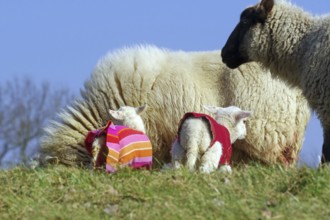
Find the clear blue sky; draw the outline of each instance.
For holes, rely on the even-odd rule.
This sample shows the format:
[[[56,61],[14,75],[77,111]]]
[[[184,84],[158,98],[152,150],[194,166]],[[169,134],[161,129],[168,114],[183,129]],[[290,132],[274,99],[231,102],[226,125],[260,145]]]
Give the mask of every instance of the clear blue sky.
[[[74,92],[78,92],[86,79],[88,79],[98,59],[108,52],[121,47],[145,43],[176,50],[196,51],[221,49],[230,33],[238,21],[240,13],[245,7],[257,3],[253,0],[211,1],[171,0],[163,1],[141,0],[137,1],[131,0],[110,1],[106,0],[91,1],[83,0],[58,0],[54,1],[38,0],[0,0],[0,83],[15,76],[20,77],[28,75],[39,82],[46,80],[57,86],[66,86],[71,88]],[[320,152],[322,141],[322,131],[318,121],[313,117],[307,129],[302,158],[311,165],[315,158]],[[313,14],[322,14],[330,12],[330,0],[293,0],[292,2],[300,6]]]

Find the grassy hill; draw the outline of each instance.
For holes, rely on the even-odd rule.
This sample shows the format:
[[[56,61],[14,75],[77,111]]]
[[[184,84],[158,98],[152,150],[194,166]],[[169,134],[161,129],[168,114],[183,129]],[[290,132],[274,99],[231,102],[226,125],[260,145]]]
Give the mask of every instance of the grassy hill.
[[[217,172],[209,175],[196,173],[191,173],[186,170],[146,171],[139,171],[123,170],[111,175],[102,172],[58,166],[42,169],[31,170],[22,168],[17,168],[6,171],[0,171],[0,219],[159,219],[330,219],[330,175],[329,168],[322,168],[317,170],[286,168],[279,166],[268,167],[257,164],[235,167],[231,176]]]

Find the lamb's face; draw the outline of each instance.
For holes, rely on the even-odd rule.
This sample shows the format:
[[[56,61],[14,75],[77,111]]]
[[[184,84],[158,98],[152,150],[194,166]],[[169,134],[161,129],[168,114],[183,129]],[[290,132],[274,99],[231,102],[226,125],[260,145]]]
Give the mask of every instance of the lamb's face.
[[[231,140],[233,144],[237,139],[243,139],[245,138],[247,133],[246,126],[246,120],[251,116],[251,112],[242,110],[239,108],[235,106],[230,106],[226,108],[219,108],[216,113],[216,117],[215,118],[218,123],[224,126],[229,130],[231,136]]]
[[[233,143],[238,139],[243,139],[245,138],[247,133],[246,126],[246,120],[251,116],[251,112],[242,110],[239,108],[235,106],[231,106],[224,108],[220,107],[208,106],[204,106],[204,108],[211,112],[215,114],[215,120],[220,124],[226,127],[228,130],[230,134],[231,142]]]
[[[234,128],[236,130],[235,132],[237,135],[237,139],[243,139],[245,138],[247,133],[246,128],[246,122],[247,118],[243,118],[245,119],[241,119],[237,121],[236,120],[236,124]]]
[[[142,105],[144,106],[137,107],[137,108],[129,106],[123,106],[121,107],[117,110],[113,110],[109,109],[109,111],[110,117],[113,123],[117,125],[124,125],[129,127],[135,129],[145,132],[144,124],[142,119],[139,114],[140,114],[145,111],[146,107],[146,105]]]
[[[262,32],[263,27],[268,15],[273,7],[274,3],[274,0],[262,0],[262,2],[253,7],[249,7],[242,12],[239,22],[229,37],[226,43],[221,52],[222,60],[228,67],[233,69],[238,67],[243,64],[252,61],[256,61],[256,55],[258,54],[260,45],[259,44],[260,39],[259,38]]]
[[[109,111],[111,119],[114,123],[115,124],[123,125],[125,120],[132,118],[136,116],[136,113],[134,108],[129,106],[125,106],[121,107],[117,110],[112,110],[110,109]]]

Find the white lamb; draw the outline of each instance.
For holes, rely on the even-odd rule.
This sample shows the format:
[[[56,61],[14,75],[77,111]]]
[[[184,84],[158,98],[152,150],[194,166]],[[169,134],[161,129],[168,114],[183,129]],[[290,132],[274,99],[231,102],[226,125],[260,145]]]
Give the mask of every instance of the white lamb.
[[[209,106],[202,106],[207,110],[215,115],[215,120],[204,114],[187,113],[179,125],[178,137],[173,144],[171,149],[172,165],[175,168],[180,168],[184,161],[188,169],[192,171],[195,170],[197,163],[200,172],[208,173],[212,172],[218,168],[223,171],[231,172],[230,159],[232,150],[231,145],[238,139],[244,139],[246,135],[246,129],[245,122],[251,114],[249,111],[243,111],[239,108],[235,106],[231,106],[225,108]],[[212,141],[215,144],[211,145]]]
[[[46,128],[46,133],[42,140],[41,150],[43,162],[50,163],[49,156],[57,158],[59,163],[73,166],[86,165],[90,164],[90,158],[85,151],[84,140],[88,131],[104,126],[109,118],[107,109],[116,109],[122,106],[138,106],[144,103],[148,104],[147,114],[142,115],[148,137],[152,142],[154,158],[162,163],[170,162],[170,147],[177,133],[177,125],[184,113],[190,111],[199,112],[203,111],[201,104],[206,103],[215,106],[238,106],[243,109],[248,109],[252,111],[253,115],[246,125],[249,131],[245,139],[234,144],[232,162],[237,163],[241,161],[258,160],[268,164],[281,163],[290,165],[295,164],[302,145],[305,129],[310,116],[310,111],[306,101],[299,89],[291,88],[277,78],[272,77],[270,72],[266,70],[256,63],[244,65],[236,70],[231,70],[224,65],[219,57],[220,51],[191,52],[177,51],[171,51],[148,45],[122,49],[111,53],[99,61],[91,77],[81,91],[81,97],[61,114],[58,120],[49,124]]]
[[[274,0],[263,0],[258,4],[244,10],[241,15],[240,21],[230,36],[222,51],[223,62],[227,64],[229,68],[235,68],[244,63],[252,61],[257,61],[270,68],[272,74],[291,84],[291,86],[302,89],[303,93],[313,110],[315,110],[319,118],[323,128],[324,141],[323,146],[323,162],[330,162],[330,16],[313,16],[300,8],[288,2],[282,1],[274,3]]]
[[[140,115],[142,113],[146,110],[147,106],[146,103],[145,105],[138,107],[127,106],[123,106],[116,110],[109,109],[109,114],[111,122],[116,125],[123,125],[136,130],[143,132],[144,134],[146,133],[144,123]],[[97,158],[99,155],[100,150],[105,146],[106,140],[106,136],[104,133],[103,135],[96,137],[92,145],[92,149],[93,161],[92,160],[93,168],[96,164]]]

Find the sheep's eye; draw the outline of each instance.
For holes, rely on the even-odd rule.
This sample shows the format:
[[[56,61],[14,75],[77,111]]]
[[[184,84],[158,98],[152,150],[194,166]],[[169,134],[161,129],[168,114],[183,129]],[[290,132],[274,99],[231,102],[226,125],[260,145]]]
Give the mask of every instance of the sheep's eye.
[[[243,123],[246,124],[246,120],[243,120]]]
[[[249,19],[245,17],[242,17],[240,21],[242,24],[248,24],[249,23]]]

